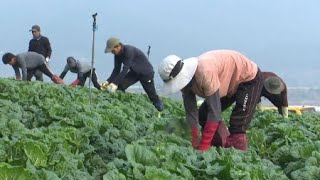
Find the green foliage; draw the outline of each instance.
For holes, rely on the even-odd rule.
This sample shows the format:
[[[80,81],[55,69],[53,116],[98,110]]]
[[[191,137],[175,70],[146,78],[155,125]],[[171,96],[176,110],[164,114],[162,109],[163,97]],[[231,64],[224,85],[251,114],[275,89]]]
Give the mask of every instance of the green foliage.
[[[128,93],[124,94],[120,92],[112,94],[92,89],[93,104],[89,104],[89,89],[80,87],[72,87],[35,82],[18,81],[6,79],[0,79],[0,162],[0,179],[37,179],[41,180],[74,179],[106,179],[114,180],[137,179],[153,180],[172,179],[252,179],[256,180],[265,179],[320,179],[320,118],[317,114],[302,117],[292,116],[287,120],[272,112],[257,112],[252,121],[248,134],[250,146],[248,151],[244,152],[233,149],[224,149],[212,147],[208,152],[200,152],[191,148],[190,137],[190,129],[184,119],[184,109],[182,103],[163,98],[165,109],[159,118],[157,111],[145,95]],[[223,120],[228,124],[230,109],[223,113]]]
[[[9,165],[10,164],[5,163],[1,162],[3,163],[0,163],[0,179],[6,180],[4,179],[20,180],[32,180],[32,177],[30,173],[22,167],[18,167]]]

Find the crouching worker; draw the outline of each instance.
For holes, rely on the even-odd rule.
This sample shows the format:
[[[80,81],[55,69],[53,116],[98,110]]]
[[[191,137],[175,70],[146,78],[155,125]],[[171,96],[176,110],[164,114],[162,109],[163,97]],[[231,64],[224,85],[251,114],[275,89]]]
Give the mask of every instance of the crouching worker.
[[[102,88],[112,92],[116,91],[118,89],[124,92],[127,88],[139,81],[151,101],[157,110],[160,112],[164,110],[163,104],[160,99],[156,92],[154,81],[154,71],[152,66],[145,54],[142,51],[135,47],[130,45],[125,45],[120,42],[119,39],[112,37],[107,40],[106,46],[105,53],[110,53],[114,54],[114,68],[110,76],[105,83],[102,84]],[[124,65],[121,70],[122,63]]]
[[[16,78],[17,80],[21,80],[21,76],[19,68],[21,69],[22,75],[22,80],[26,80],[30,81],[31,79],[34,75],[37,70],[41,71],[44,74],[50,78],[54,83],[59,84],[64,84],[64,81],[61,79],[50,70],[47,65],[45,61],[45,57],[43,55],[33,52],[24,52],[26,53],[22,53],[15,55],[11,53],[5,53],[2,58],[4,64],[10,64],[13,68],[15,72]]]
[[[275,73],[271,72],[262,72],[262,75],[264,79],[264,85],[262,90],[261,95],[262,96],[268,99],[273,105],[277,107],[278,111],[283,117],[288,118],[288,106],[287,91],[287,87],[284,81],[278,76]],[[257,105],[257,109],[259,110],[261,105],[260,106],[261,102]]]
[[[73,73],[77,73],[77,79],[70,84],[70,86],[75,86],[77,85],[84,86],[85,83],[87,78],[89,77],[90,79],[91,71],[91,67],[88,63],[84,62],[81,62],[76,60],[72,57],[68,57],[67,59],[67,63],[63,71],[60,75],[60,78],[63,79],[69,70]],[[97,76],[95,72],[95,68],[93,68],[92,73],[92,79],[93,84],[96,88],[100,90],[100,85],[98,82]]]
[[[161,78],[164,82],[164,90],[167,94],[176,92],[180,90],[182,91],[183,100],[186,113],[186,119],[191,126],[192,138],[191,142],[193,147],[201,151],[205,151],[210,149],[212,141],[218,132],[218,136],[216,141],[225,147],[232,147],[242,150],[247,150],[247,140],[246,131],[255,111],[256,106],[259,101],[261,92],[263,87],[263,79],[261,73],[256,64],[243,55],[238,52],[229,50],[215,50],[203,54],[198,57],[194,57],[183,60],[176,55],[172,55],[165,57],[159,67],[159,73]],[[196,95],[204,98],[207,104],[207,112],[204,116],[205,120],[202,122],[203,126],[201,139],[198,144],[198,134],[199,112],[197,108]],[[221,120],[221,111],[235,102],[235,106],[232,111],[230,119],[229,136]]]

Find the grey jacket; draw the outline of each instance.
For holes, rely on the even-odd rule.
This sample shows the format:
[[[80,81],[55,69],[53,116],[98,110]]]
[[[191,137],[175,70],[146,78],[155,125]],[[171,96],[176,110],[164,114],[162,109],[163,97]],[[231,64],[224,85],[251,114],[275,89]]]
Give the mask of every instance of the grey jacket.
[[[21,75],[19,69],[20,68],[21,68],[22,76],[22,80],[27,80],[27,70],[32,70],[36,69],[40,66],[44,64],[45,64],[45,58],[43,55],[33,52],[25,52],[16,55],[16,64],[12,66],[15,72],[16,77],[21,77]]]
[[[90,64],[86,62],[84,62],[76,61],[76,66],[74,67],[70,67],[69,63],[68,65],[67,63],[63,71],[60,76],[61,79],[63,79],[69,70],[73,73],[77,73],[78,75],[78,79],[80,79],[84,77],[82,76],[86,73],[90,72],[91,68]]]

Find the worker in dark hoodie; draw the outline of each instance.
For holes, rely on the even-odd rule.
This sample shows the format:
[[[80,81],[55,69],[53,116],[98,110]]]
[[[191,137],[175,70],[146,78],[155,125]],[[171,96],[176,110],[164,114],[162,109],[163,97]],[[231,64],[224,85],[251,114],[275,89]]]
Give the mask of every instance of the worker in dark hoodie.
[[[107,40],[106,46],[105,53],[110,53],[114,54],[114,68],[110,76],[105,83],[102,84],[102,89],[114,92],[118,89],[124,92],[128,87],[134,84],[139,81],[143,87],[149,98],[157,110],[160,112],[164,109],[163,104],[160,99],[156,92],[154,81],[154,72],[153,67],[144,53],[139,49],[133,46],[129,45],[125,45],[120,42],[120,40],[114,37],[112,37]]]
[[[4,64],[8,64],[12,66],[15,72],[16,78],[18,80],[26,80],[30,81],[31,79],[34,75],[37,70],[41,71],[41,72],[49,77],[54,83],[59,84],[64,84],[63,80],[61,79],[50,70],[45,62],[45,58],[43,55],[33,52],[28,52],[22,53],[15,55],[11,53],[8,52],[3,55],[2,60]],[[21,76],[19,68],[20,68],[22,73],[22,78]]]
[[[72,86],[78,85],[83,87],[88,77],[90,78],[91,72],[91,68],[90,64],[85,62],[81,62],[77,60],[73,57],[68,57],[67,59],[67,63],[63,71],[60,76],[61,79],[63,79],[69,70],[73,73],[77,73],[77,79],[70,84]],[[93,84],[96,88],[100,90],[101,88],[99,82],[98,84],[97,76],[95,72],[95,68],[93,68],[92,71],[92,79]]]

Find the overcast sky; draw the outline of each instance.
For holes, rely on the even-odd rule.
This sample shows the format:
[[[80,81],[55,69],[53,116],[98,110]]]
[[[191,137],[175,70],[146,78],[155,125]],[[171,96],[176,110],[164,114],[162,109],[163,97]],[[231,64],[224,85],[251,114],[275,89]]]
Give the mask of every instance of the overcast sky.
[[[125,44],[133,45],[146,52],[148,45],[151,45],[151,54],[150,59],[157,73],[157,66],[162,58],[170,54],[175,54],[183,58],[187,58],[191,56],[197,56],[206,51],[216,49],[233,49],[241,52],[257,63],[262,71],[273,71],[285,79],[289,86],[308,86],[319,87],[320,63],[319,59],[320,43],[320,27],[319,23],[320,11],[320,0],[312,0],[201,0],[197,1],[187,0],[135,0],[110,1],[94,0],[49,0],[43,1],[35,0],[31,1],[12,0],[1,2],[0,11],[1,26],[0,31],[0,53],[8,52],[19,53],[27,51],[29,40],[33,37],[29,31],[32,25],[37,24],[41,26],[42,34],[48,37],[51,43],[53,51],[50,66],[56,74],[61,74],[68,55],[80,60],[91,61],[92,31],[92,14],[98,12],[97,21],[98,28],[96,32],[95,64],[100,82],[104,81],[112,71],[113,65],[113,56],[104,52],[106,40],[111,36],[116,36]],[[6,77],[15,75],[12,68],[1,63],[0,68],[0,76]],[[66,78],[74,79],[77,75],[69,73]],[[158,74],[156,74],[158,84],[160,83]]]

